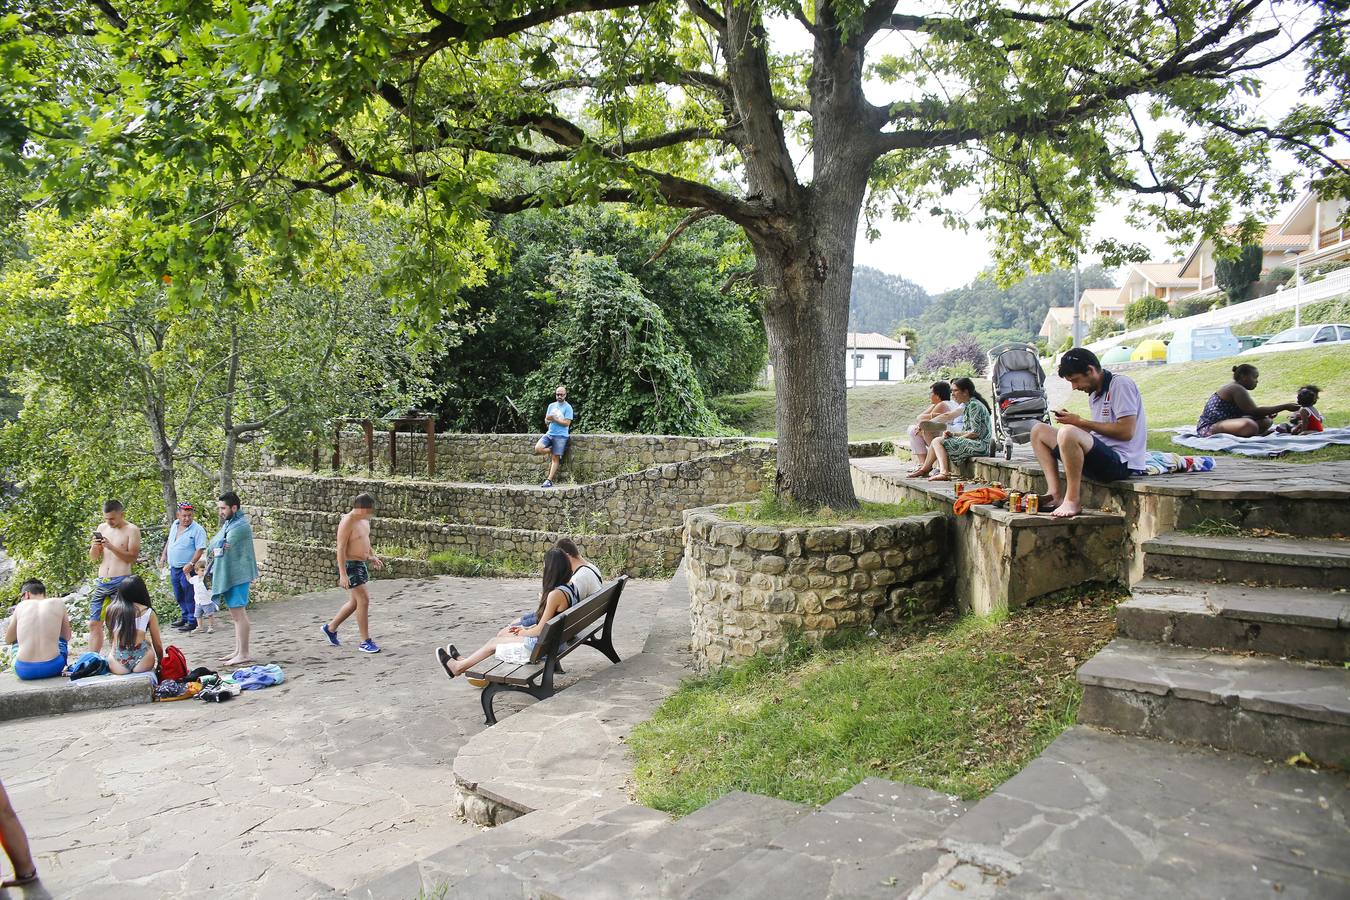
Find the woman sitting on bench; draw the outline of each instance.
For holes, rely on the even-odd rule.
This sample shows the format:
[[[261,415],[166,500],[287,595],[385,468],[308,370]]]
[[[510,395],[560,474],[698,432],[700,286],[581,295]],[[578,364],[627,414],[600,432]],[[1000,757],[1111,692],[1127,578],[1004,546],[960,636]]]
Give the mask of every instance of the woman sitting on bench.
[[[513,623],[501,629],[495,637],[468,657],[462,659],[453,643],[436,649],[436,656],[439,664],[450,678],[454,678],[496,653],[500,645],[503,649],[510,644],[523,645],[523,651],[513,655],[523,655],[522,663],[530,656],[546,623],[556,615],[579,601],[577,589],[568,583],[573,574],[572,565],[566,553],[555,547],[545,553],[543,572],[543,586],[538,607],[534,614],[534,624],[527,626]]]

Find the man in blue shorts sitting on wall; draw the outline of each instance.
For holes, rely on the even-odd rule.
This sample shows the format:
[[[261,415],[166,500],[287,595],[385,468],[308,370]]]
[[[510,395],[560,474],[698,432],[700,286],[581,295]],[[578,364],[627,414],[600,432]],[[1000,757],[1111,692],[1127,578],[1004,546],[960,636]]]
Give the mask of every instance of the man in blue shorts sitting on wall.
[[[542,483],[541,487],[552,487],[558,471],[569,440],[570,426],[574,418],[573,409],[566,401],[567,392],[565,386],[559,385],[555,392],[555,401],[548,406],[545,418],[547,432],[539,439],[534,448],[535,455],[551,454],[551,464],[548,476]]]
[[[1051,498],[1041,509],[1057,517],[1071,517],[1081,512],[1080,492],[1082,476],[1103,482],[1116,481],[1145,473],[1147,458],[1147,430],[1146,417],[1139,389],[1130,378],[1103,370],[1097,356],[1085,348],[1072,348],[1061,357],[1057,374],[1070,382],[1074,390],[1088,393],[1092,419],[1086,419],[1061,409],[1054,413],[1060,429],[1040,422],[1032,429],[1030,442],[1046,478]],[[1063,461],[1064,478],[1062,484],[1057,465]]]

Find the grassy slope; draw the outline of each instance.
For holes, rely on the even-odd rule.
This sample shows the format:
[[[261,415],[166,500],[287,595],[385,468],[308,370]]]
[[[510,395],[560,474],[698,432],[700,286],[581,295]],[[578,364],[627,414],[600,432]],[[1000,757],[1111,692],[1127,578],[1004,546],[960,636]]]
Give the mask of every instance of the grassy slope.
[[[848,390],[848,412],[850,440],[903,439],[906,428],[929,403],[929,381],[918,383],[905,382],[891,385],[858,387]],[[759,391],[716,399],[716,406],[726,423],[754,436],[771,437],[776,436],[775,405],[773,391]],[[984,396],[989,397],[989,384],[981,379],[977,383]]]
[[[1241,360],[1256,365],[1262,375],[1255,395],[1259,403],[1292,402],[1298,387],[1308,383],[1317,384],[1323,391],[1318,407],[1324,416],[1328,427],[1350,426],[1350,347],[1331,347],[1245,357]],[[1237,362],[1236,357],[1217,360],[1157,367],[1127,372],[1139,385],[1144,398],[1150,430],[1193,424],[1214,390],[1231,380],[1231,369]],[[1350,459],[1350,447],[1334,447],[1309,453],[1287,454],[1281,461],[1296,462],[1314,462],[1332,459]],[[1183,453],[1196,453],[1193,449],[1174,444],[1166,435],[1150,433],[1150,448]],[[1087,396],[1076,392],[1068,405],[1071,411],[1087,414]]]
[[[1116,592],[1101,592],[1025,611],[1000,621],[971,617],[931,628],[931,632],[863,640],[834,649],[765,659],[686,683],[628,741],[636,756],[637,800],[677,814],[689,813],[730,790],[746,790],[805,803],[822,803],[872,774],[973,798],[985,794],[1020,769],[1075,719],[1080,693],[1073,674],[1078,664],[1111,638]]]

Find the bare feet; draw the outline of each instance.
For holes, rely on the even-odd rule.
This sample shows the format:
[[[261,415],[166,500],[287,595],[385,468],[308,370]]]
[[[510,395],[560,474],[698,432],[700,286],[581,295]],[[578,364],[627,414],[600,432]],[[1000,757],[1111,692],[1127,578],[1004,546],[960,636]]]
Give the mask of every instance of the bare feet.
[[[1073,517],[1081,512],[1081,504],[1065,501],[1056,505],[1050,514],[1052,517],[1063,518]]]
[[[253,659],[246,657],[234,657],[223,661],[223,665],[238,667],[253,664]]]

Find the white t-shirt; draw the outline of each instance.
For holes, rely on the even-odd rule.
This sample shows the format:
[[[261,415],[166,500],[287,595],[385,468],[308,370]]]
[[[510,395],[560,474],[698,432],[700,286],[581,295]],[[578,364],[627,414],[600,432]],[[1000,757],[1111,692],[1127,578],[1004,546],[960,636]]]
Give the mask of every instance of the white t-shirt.
[[[598,570],[593,564],[585,563],[574,572],[569,583],[577,589],[579,599],[584,600],[601,589],[603,582],[602,578]]]
[[[194,599],[196,603],[205,605],[211,603],[212,599],[212,593],[210,588],[206,586],[204,576],[195,574],[188,578],[189,583],[193,586],[194,594]]]

